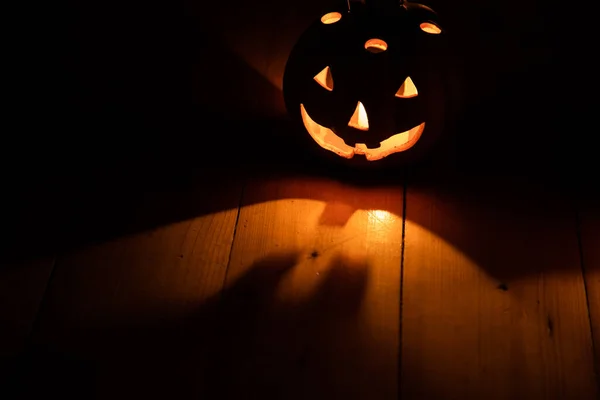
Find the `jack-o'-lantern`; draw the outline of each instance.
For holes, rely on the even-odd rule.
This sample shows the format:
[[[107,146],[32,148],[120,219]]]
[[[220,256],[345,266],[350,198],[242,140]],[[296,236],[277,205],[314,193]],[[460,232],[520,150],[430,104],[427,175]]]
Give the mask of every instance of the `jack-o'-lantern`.
[[[427,148],[439,134],[443,125],[445,100],[443,76],[444,33],[435,12],[424,5],[396,0],[367,0],[362,2],[353,2],[325,13],[302,35],[289,56],[284,75],[283,87],[286,106],[292,117],[297,119],[320,147],[346,159],[361,156],[370,162],[394,157],[405,158]]]

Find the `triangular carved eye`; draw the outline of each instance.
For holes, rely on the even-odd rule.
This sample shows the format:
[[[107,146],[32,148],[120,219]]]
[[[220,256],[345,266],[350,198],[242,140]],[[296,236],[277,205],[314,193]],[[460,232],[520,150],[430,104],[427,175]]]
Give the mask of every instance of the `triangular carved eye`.
[[[410,77],[407,77],[399,89],[396,93],[395,96],[401,98],[410,98],[415,97],[419,94],[418,93],[417,89],[412,80]]]
[[[315,81],[324,88],[329,91],[333,91],[333,79],[330,70],[329,66],[327,66],[317,74],[314,78]]]

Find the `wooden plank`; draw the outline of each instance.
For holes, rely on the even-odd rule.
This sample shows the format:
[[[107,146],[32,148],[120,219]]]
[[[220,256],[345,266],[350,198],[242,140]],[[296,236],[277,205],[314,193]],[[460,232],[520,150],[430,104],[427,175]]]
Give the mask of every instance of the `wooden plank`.
[[[23,389],[70,398],[92,396],[98,398],[162,397],[177,396],[179,390],[188,394],[203,390],[204,354],[215,344],[209,316],[213,316],[224,281],[239,208],[226,208],[230,203],[239,204],[241,193],[241,180],[222,177],[216,180],[228,182],[223,188],[209,183],[218,174],[214,172],[197,182],[194,191],[176,195],[155,193],[151,206],[140,204],[140,219],[147,219],[160,209],[194,205],[196,216],[70,251],[58,259],[55,272],[44,305],[25,368]],[[189,215],[191,211],[178,209],[179,215]]]
[[[225,294],[227,315],[241,316],[226,329],[229,346],[223,356],[221,368],[229,377],[230,384],[223,387],[222,397],[301,398],[395,399],[397,395],[397,370],[399,327],[400,264],[402,228],[402,187],[355,187],[320,178],[273,178],[272,180],[256,181],[246,191],[231,259]]]
[[[14,357],[22,351],[33,326],[52,270],[54,266],[54,257],[46,257],[34,260],[22,261],[0,262],[0,359]]]
[[[458,178],[443,178],[444,183],[413,185],[408,188],[404,269],[401,387],[404,399],[442,398],[447,399],[483,398],[490,399],[526,398],[531,399],[593,399],[597,396],[587,307],[580,264],[572,203],[565,200],[554,188],[515,178],[484,177]]]
[[[579,204],[580,208],[579,213],[580,224],[581,246],[586,285],[587,294],[592,330],[595,347],[595,356],[596,374],[600,365],[600,205],[600,194],[596,193],[585,193],[580,200]]]

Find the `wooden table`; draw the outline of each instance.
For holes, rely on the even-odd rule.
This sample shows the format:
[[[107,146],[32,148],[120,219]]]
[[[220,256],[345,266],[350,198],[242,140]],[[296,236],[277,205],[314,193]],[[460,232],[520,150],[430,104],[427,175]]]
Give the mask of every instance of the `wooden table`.
[[[600,331],[600,293],[599,222],[597,209],[553,187],[514,177],[468,177],[452,173],[426,181],[427,171],[407,172],[384,183],[366,186],[309,174],[279,172],[218,177],[204,170],[185,191],[145,193],[133,219],[146,222],[166,207],[183,208],[179,217],[145,228],[83,244],[32,262],[7,265],[3,271],[3,353],[18,357],[11,367],[26,381],[19,381],[29,390],[85,398],[94,394],[102,398],[187,398],[193,394],[205,398],[299,398],[420,399],[477,398],[594,399],[597,393],[593,337]]]
[[[565,134],[584,131],[565,114],[579,115],[582,109],[553,90],[566,71],[552,66],[555,39],[569,34],[543,29],[551,21],[568,21],[566,8],[519,7],[519,14],[499,3],[440,5],[462,42],[456,53],[468,75],[464,107],[446,134],[455,140],[432,163],[389,171],[338,174],[306,158],[285,124],[272,123],[283,114],[279,83],[291,41],[314,14],[315,3],[240,3],[240,13],[227,13],[228,2],[194,8],[192,30],[166,4],[149,3],[80,11],[84,22],[72,26],[81,54],[68,59],[70,85],[57,87],[52,102],[76,104],[77,113],[57,106],[54,115],[69,123],[52,135],[16,136],[7,171],[19,170],[12,181],[2,180],[9,203],[1,208],[5,231],[0,274],[0,343],[6,390],[29,397],[132,399],[247,398],[306,399],[597,399],[600,362],[600,224],[596,164],[574,165],[570,159],[593,160],[592,141],[567,142]],[[572,100],[586,87],[574,85],[569,93]]]

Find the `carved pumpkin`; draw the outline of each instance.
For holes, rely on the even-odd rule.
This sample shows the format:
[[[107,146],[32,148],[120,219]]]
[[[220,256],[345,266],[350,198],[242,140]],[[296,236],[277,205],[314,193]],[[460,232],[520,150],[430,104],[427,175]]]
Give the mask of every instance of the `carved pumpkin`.
[[[364,3],[348,3],[349,7],[343,7],[326,13],[309,27],[292,50],[286,65],[283,84],[284,96],[289,113],[301,124],[320,147],[346,159],[362,156],[369,161],[376,161],[391,156],[408,159],[430,146],[442,129],[444,114],[444,85],[442,73],[444,34],[433,10],[420,4],[397,1],[368,1]]]

